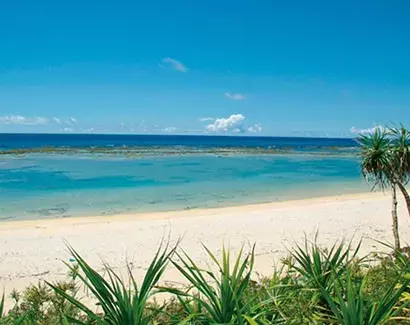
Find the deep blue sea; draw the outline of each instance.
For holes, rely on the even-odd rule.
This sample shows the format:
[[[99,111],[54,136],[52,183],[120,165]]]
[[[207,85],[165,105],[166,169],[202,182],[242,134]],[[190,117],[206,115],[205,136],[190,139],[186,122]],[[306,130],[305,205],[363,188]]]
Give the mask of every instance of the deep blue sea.
[[[138,212],[193,209],[285,200],[368,191],[368,186],[361,180],[358,157],[354,155],[356,144],[353,139],[327,139],[303,138],[199,136],[116,135],[34,134],[0,134],[0,150],[5,151],[21,148],[41,148],[45,147],[78,148],[102,147],[109,148],[145,147],[147,152],[161,148],[285,148],[291,150],[283,154],[247,154],[219,155],[215,154],[173,155],[156,155],[130,156],[126,154],[109,155],[88,153],[80,154],[30,153],[0,155],[0,219],[8,220],[48,218],[62,218],[76,216],[111,215]],[[344,154],[331,155],[335,148]]]
[[[97,134],[0,134],[0,149],[25,148],[30,148],[51,146],[56,147],[82,147],[99,146],[103,147],[144,146],[181,146],[204,147],[276,147],[280,148],[285,147],[291,147],[298,149],[313,147],[342,147],[349,148],[357,146],[355,140],[351,139],[321,138],[276,137],[236,136],[199,136],[177,135],[119,135]]]

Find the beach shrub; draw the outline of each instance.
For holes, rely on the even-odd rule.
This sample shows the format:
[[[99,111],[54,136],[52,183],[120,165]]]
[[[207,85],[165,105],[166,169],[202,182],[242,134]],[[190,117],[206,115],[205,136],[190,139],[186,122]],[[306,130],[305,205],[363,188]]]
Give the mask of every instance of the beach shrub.
[[[189,316],[185,321],[192,321],[201,324],[254,324],[258,316],[258,308],[253,295],[245,295],[250,284],[254,261],[254,247],[248,255],[243,256],[243,250],[241,249],[232,265],[230,250],[223,247],[221,261],[205,246],[203,246],[214,265],[216,272],[212,268],[202,269],[184,252],[176,254],[178,261],[172,260],[172,264],[176,267],[190,284],[186,290],[181,290],[170,288],[165,288],[165,291],[175,294]]]
[[[65,314],[68,321],[77,324],[87,324],[91,323],[117,325],[121,324],[128,325],[136,325],[151,324],[159,312],[161,312],[161,308],[150,309],[149,301],[155,293],[155,288],[163,273],[174,250],[169,248],[168,244],[163,247],[160,246],[146,272],[141,285],[138,285],[134,277],[130,268],[128,267],[129,282],[125,282],[109,265],[105,264],[105,269],[108,279],[107,280],[87,263],[73,248],[67,247],[79,266],[78,278],[87,289],[89,289],[92,295],[97,301],[101,312],[97,312],[89,308],[78,299],[68,294],[60,288],[50,283],[47,283],[54,291],[84,313],[87,317],[87,321]]]
[[[367,277],[361,278],[358,282],[350,275],[348,270],[347,276],[341,279],[335,276],[334,290],[330,292],[321,286],[321,293],[327,303],[329,308],[320,314],[322,320],[326,323],[334,323],[350,325],[370,325],[383,324],[389,321],[398,320],[405,320],[405,318],[399,316],[401,312],[409,303],[400,303],[401,296],[408,289],[409,279],[400,285],[400,277],[396,277],[391,284],[377,300],[365,294],[366,289]]]
[[[36,285],[32,285],[28,287],[22,292],[12,291],[10,297],[14,302],[13,308],[5,315],[1,318],[0,323],[5,325],[18,324],[24,325],[33,324],[43,325],[66,324],[66,315],[72,317],[79,316],[80,310],[52,290],[49,286],[44,283],[40,282]],[[54,285],[72,297],[77,295],[78,288],[74,279],[69,279],[71,280],[58,282]],[[4,309],[4,304],[0,309]]]
[[[259,312],[258,323],[265,324],[313,324],[315,320],[315,312],[318,301],[318,294],[317,290],[309,288],[300,283],[300,277],[290,270],[286,270],[287,267],[281,266],[279,269],[275,270],[273,276],[260,279],[259,282],[252,282],[249,294],[257,301]]]
[[[125,281],[106,264],[103,272],[96,272],[74,249],[68,248],[77,263],[69,265],[70,275],[66,281],[54,283],[43,282],[29,287],[21,293],[14,291],[11,295],[15,303],[9,312],[4,311],[4,298],[0,300],[0,324],[37,324],[41,325],[96,324],[124,325],[145,324],[233,324],[342,324],[353,325],[410,324],[410,262],[409,249],[396,250],[390,246],[392,253],[374,253],[360,260],[357,256],[360,245],[355,246],[338,243],[327,249],[321,247],[315,242],[305,240],[304,244],[295,246],[273,271],[270,277],[257,277],[253,271],[254,259],[254,247],[247,255],[241,250],[233,257],[229,249],[222,248],[220,259],[204,246],[211,263],[208,267],[202,268],[187,254],[165,245],[160,246],[146,272],[140,286],[128,268],[129,280]],[[160,280],[169,262],[184,276],[189,284],[176,287],[159,286]],[[89,294],[98,303],[93,307],[85,304],[79,296],[79,289],[85,287]],[[158,303],[155,294],[165,292],[171,294],[164,302]]]
[[[356,258],[360,248],[361,243],[360,241],[353,251],[351,244],[345,246],[344,242],[336,243],[329,249],[324,249],[319,246],[316,241],[310,242],[305,236],[304,246],[297,245],[294,249],[290,250],[291,257],[294,259],[295,263],[292,264],[292,268],[294,269],[308,282],[307,285],[318,289],[324,288],[328,291],[331,291],[334,284],[334,277],[340,278],[344,277],[350,266]]]

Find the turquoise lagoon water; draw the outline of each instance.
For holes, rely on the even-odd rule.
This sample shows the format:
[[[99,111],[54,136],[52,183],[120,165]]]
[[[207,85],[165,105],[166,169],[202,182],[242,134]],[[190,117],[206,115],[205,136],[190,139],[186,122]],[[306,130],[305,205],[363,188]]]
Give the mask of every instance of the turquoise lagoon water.
[[[6,155],[0,158],[0,219],[7,220],[50,218],[60,218],[77,216],[110,215],[125,213],[218,207],[243,204],[268,202],[366,191],[370,188],[361,180],[358,158],[353,156],[289,155],[243,155],[223,156],[203,155],[132,158],[29,154],[24,156]]]

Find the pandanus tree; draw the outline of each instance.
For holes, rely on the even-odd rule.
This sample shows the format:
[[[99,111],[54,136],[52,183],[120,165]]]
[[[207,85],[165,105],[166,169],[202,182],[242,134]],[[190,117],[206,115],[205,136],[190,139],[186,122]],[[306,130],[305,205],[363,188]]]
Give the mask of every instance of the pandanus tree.
[[[392,194],[392,227],[396,249],[400,249],[400,242],[398,228],[397,205],[397,187],[400,189],[406,201],[408,210],[410,217],[410,198],[405,186],[409,180],[410,166],[410,154],[409,150],[410,142],[410,132],[403,127],[386,129],[384,128],[377,128],[372,132],[368,134],[359,135],[358,140],[361,146],[361,152],[362,160],[361,167],[362,173],[366,180],[373,183],[373,189],[377,187],[383,190],[390,187]]]
[[[358,140],[361,146],[361,155],[362,159],[361,166],[362,173],[364,177],[368,182],[373,183],[373,189],[377,187],[383,190],[390,187],[392,191],[392,227],[395,245],[395,249],[400,249],[400,242],[398,228],[397,205],[397,195],[396,190],[397,184],[394,175],[394,162],[392,158],[391,146],[391,142],[387,132],[383,129],[377,127],[375,131],[368,134],[359,135]]]
[[[392,138],[392,151],[394,162],[395,170],[395,175],[397,182],[398,187],[402,193],[406,203],[409,216],[410,218],[410,198],[409,194],[406,189],[406,186],[409,180],[410,176],[410,131],[402,126],[396,128],[392,128],[388,131]]]

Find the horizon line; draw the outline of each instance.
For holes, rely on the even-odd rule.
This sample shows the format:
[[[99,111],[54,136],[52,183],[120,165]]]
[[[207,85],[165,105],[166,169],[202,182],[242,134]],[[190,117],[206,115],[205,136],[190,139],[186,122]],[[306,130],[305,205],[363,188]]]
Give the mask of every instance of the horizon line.
[[[192,136],[199,137],[227,137],[250,138],[300,138],[323,139],[351,139],[353,140],[357,137],[348,137],[326,136],[295,136],[273,135],[247,135],[241,134],[237,135],[233,134],[181,134],[147,133],[94,133],[58,132],[1,132],[0,130],[0,135],[68,135],[100,135],[107,136],[111,135],[118,136],[162,136],[166,137],[169,136],[188,137]]]

